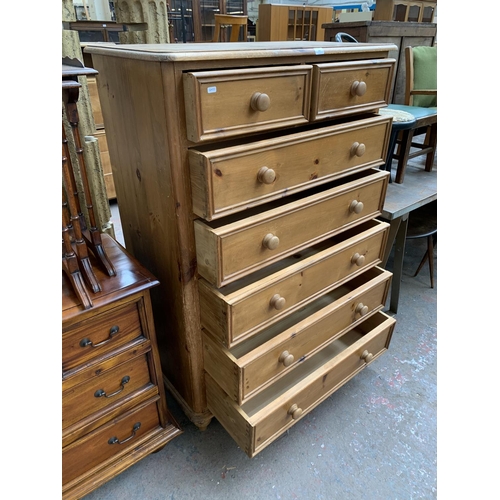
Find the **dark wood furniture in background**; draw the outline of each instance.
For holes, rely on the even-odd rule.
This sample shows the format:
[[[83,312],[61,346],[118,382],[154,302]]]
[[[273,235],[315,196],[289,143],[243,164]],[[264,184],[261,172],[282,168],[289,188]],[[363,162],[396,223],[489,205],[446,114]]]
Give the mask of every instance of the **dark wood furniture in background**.
[[[331,23],[333,19],[333,9],[331,6],[297,5],[286,5],[265,3],[259,5],[259,17],[257,31],[257,41],[295,41],[299,40],[316,41],[320,41],[324,40],[325,32],[322,26],[326,23]]]
[[[377,267],[383,255],[389,225],[373,220],[381,214],[389,173],[379,169],[386,157],[392,120],[375,112],[388,103],[395,60],[387,56],[393,45],[282,41],[276,42],[142,45],[87,46],[99,75],[97,80],[113,165],[117,165],[115,180],[126,247],[159,278],[160,286],[151,291],[165,383],[190,419],[203,430],[214,415],[249,456],[254,456],[385,351],[389,345],[395,321],[382,313],[392,274]]]
[[[430,23],[434,22],[434,18],[437,1],[421,0],[377,0],[373,20],[381,20],[407,22],[425,22]]]
[[[345,32],[352,36],[359,42],[382,43],[392,43],[398,47],[389,54],[397,61],[393,79],[393,91],[390,102],[397,104],[405,104],[406,71],[405,66],[405,47],[410,46],[434,46],[437,34],[437,24],[433,23],[402,22],[392,21],[362,21],[358,22],[332,23],[323,25],[325,32],[325,41],[335,41],[335,35],[340,32]]]
[[[62,137],[63,202],[62,211],[63,231],[62,288],[62,498],[79,499],[153,451],[158,450],[181,432],[168,411],[155,333],[150,294],[150,289],[158,284],[156,278],[127,253],[120,245],[107,234],[101,234],[96,226],[92,199],[87,180],[77,107],[80,84],[77,77],[95,74],[95,70],[83,67],[75,60],[63,61],[63,99],[68,125],[63,116]],[[83,188],[79,191],[74,168],[78,162]],[[75,149],[71,148],[69,137],[73,137]]]
[[[169,22],[172,26],[172,32],[171,43],[210,42],[214,39],[215,29],[215,14],[243,15],[247,15],[247,0],[170,0],[168,3],[168,14]],[[222,39],[221,41],[230,41]]]

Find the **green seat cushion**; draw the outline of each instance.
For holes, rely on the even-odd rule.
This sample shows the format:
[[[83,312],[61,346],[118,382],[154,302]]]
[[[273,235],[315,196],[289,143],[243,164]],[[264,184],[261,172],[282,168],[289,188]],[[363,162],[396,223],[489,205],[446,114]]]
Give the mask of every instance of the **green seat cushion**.
[[[437,47],[419,46],[413,48],[414,78],[414,89],[437,89]],[[413,96],[413,105],[421,107],[437,107],[437,96],[415,95],[417,96]]]

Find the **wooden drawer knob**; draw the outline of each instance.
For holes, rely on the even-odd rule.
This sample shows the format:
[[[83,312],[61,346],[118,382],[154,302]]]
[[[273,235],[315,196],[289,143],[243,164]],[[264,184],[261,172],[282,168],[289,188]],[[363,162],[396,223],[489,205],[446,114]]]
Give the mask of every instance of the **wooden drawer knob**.
[[[270,301],[271,308],[272,307],[277,310],[279,310],[283,309],[286,303],[286,299],[278,294],[274,294]]]
[[[362,266],[364,264],[365,260],[365,256],[358,253],[355,253],[352,257],[350,262],[358,266]]]
[[[360,214],[362,211],[364,207],[364,204],[361,202],[357,200],[354,200],[350,203],[349,210],[352,213]]]
[[[362,354],[361,355],[361,359],[362,359],[367,363],[369,363],[373,358],[374,357],[372,353],[369,353],[368,350],[364,350]]]
[[[259,92],[255,92],[251,98],[250,104],[251,108],[255,111],[261,111],[261,112],[265,111],[269,108],[270,104],[270,99],[268,95],[264,93]]]
[[[294,356],[287,351],[286,350],[282,352],[279,358],[279,362],[280,362],[286,367],[290,366],[293,362],[294,360]]]
[[[303,412],[304,411],[300,408],[299,408],[297,404],[293,404],[289,409],[287,413],[292,416],[292,419],[299,419]]]
[[[354,81],[351,86],[351,95],[360,97],[364,95],[366,93],[367,87],[366,83],[362,81]]]
[[[280,242],[279,238],[271,233],[269,233],[264,237],[263,242],[263,246],[271,250],[273,250],[277,248]]]
[[[362,143],[356,142],[354,142],[351,147],[351,156],[355,156],[360,157],[364,155],[366,150],[366,146]]]
[[[367,314],[369,309],[368,306],[364,305],[363,303],[359,303],[356,307],[355,309],[355,313],[359,313],[361,317]]]
[[[266,184],[272,184],[276,179],[276,174],[274,170],[267,167],[262,167],[259,171],[257,177],[259,182]]]

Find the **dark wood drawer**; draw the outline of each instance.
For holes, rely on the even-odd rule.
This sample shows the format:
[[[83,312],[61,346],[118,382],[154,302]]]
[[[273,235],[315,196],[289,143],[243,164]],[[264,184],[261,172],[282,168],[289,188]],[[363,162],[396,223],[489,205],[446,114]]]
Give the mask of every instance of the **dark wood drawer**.
[[[94,468],[104,468],[107,462],[116,459],[120,456],[124,456],[134,448],[139,446],[155,434],[163,430],[160,425],[159,416],[156,402],[160,398],[154,398],[102,426],[79,440],[63,448],[62,455],[62,475],[63,483],[68,489],[72,486],[71,481],[86,474],[91,474]]]
[[[138,302],[133,302],[116,308],[76,324],[67,329],[63,329],[62,346],[62,366],[63,372],[67,371],[98,357],[102,357],[136,339],[142,337],[142,333]]]
[[[116,366],[111,361],[102,365],[94,377],[63,392],[62,399],[62,426],[63,430],[69,426],[95,413],[104,411],[108,407],[115,407],[131,399],[142,389],[143,391],[154,386],[151,381],[147,355],[143,354]]]

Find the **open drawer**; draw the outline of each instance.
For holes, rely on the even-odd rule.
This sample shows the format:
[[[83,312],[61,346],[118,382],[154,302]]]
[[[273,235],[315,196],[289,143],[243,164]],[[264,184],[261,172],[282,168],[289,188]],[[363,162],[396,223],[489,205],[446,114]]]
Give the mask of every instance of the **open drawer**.
[[[373,268],[329,293],[280,322],[232,349],[227,349],[221,346],[208,334],[204,335],[204,368],[217,382],[238,404],[242,404],[258,394],[266,387],[299,366],[316,352],[370,316],[383,308],[386,300],[392,274],[380,268]]]
[[[264,211],[246,211],[242,214],[210,222],[195,219],[194,224],[198,271],[201,276],[218,288],[263,268],[272,263],[380,215],[383,208],[389,173],[375,169],[371,169],[351,176],[341,181],[333,182],[267,205]]]
[[[305,415],[374,360],[387,350],[396,321],[383,313],[378,312],[302,363],[299,367],[270,386],[248,402],[240,406],[224,392],[209,374],[206,374],[207,400],[209,409],[248,456],[252,457],[261,451]]]
[[[230,348],[245,340],[354,277],[379,264],[384,255],[389,225],[384,222],[372,220],[318,244],[283,259],[253,274],[219,289],[200,278],[199,283],[202,326],[223,345]]]

